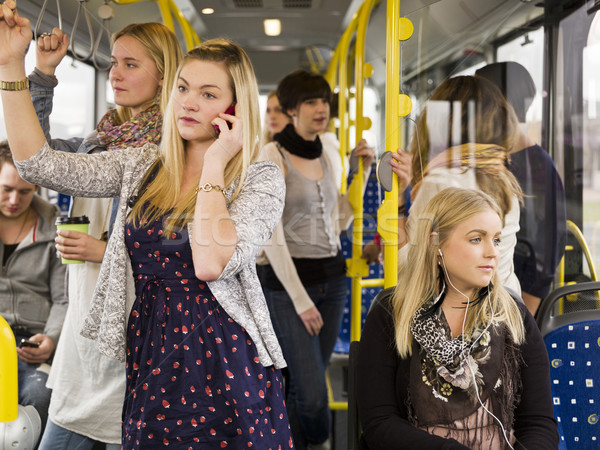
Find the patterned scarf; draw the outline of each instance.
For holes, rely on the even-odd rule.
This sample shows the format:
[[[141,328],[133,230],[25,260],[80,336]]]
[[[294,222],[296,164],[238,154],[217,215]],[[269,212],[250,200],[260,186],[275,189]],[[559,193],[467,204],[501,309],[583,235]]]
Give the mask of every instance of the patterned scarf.
[[[294,124],[288,124],[281,132],[274,135],[273,140],[279,143],[290,153],[306,159],[315,159],[320,157],[322,153],[322,144],[318,136],[314,141],[307,141],[297,134],[293,125]]]
[[[413,352],[410,365],[409,400],[410,421],[416,426],[424,429],[441,427],[448,430],[448,435],[458,439],[469,436],[469,429],[473,432],[472,436],[481,443],[481,434],[476,431],[484,429],[490,418],[485,416],[474,425],[467,419],[480,408],[478,397],[497,415],[508,430],[512,428],[515,407],[520,397],[520,351],[513,345],[509,334],[504,326],[494,322],[489,328],[486,324],[475,329],[470,339],[463,341],[462,337],[452,338],[451,331],[443,313],[429,314],[435,303],[443,301],[443,295],[429,301],[416,312],[411,322],[411,333],[413,337]],[[467,446],[474,448],[478,446],[474,441]]]
[[[102,118],[97,127],[97,136],[99,143],[106,147],[107,150],[115,150],[141,146],[147,143],[153,143],[158,144],[161,136],[162,118],[158,105],[154,104],[143,112],[139,113],[126,122],[119,125],[116,124],[117,114],[116,109],[108,111]]]
[[[421,179],[413,187],[410,198],[414,199],[420,187],[423,178],[429,174],[433,169],[442,167],[453,168],[474,168],[486,173],[498,173],[506,169],[508,153],[503,147],[491,144],[468,143],[451,147],[440,153],[429,162],[424,171]]]

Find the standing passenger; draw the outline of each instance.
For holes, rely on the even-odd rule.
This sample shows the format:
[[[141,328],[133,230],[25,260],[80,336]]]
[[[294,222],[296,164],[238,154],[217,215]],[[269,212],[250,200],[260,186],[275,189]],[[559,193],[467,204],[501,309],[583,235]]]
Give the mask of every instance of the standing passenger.
[[[183,448],[289,448],[293,447],[283,396],[283,388],[279,368],[285,365],[255,271],[255,258],[281,217],[285,189],[280,170],[270,162],[256,163],[260,147],[260,125],[257,84],[249,58],[239,46],[224,40],[209,40],[190,51],[179,66],[172,98],[166,111],[161,148],[149,143],[141,148],[103,152],[97,155],[71,154],[52,150],[40,129],[29,96],[24,92],[2,90],[2,101],[7,121],[7,130],[17,164],[25,177],[38,180],[51,188],[75,195],[120,196],[118,211],[83,333],[98,341],[98,349],[106,355],[126,360],[127,389],[123,413],[123,449],[171,447]],[[15,4],[10,0],[0,10],[0,80],[22,80],[24,76],[24,54],[31,37],[29,21],[12,12]],[[129,292],[136,296],[130,315],[126,308]],[[31,133],[18,133],[18,125],[26,125]],[[235,103],[236,116],[223,113]]]
[[[413,232],[414,245],[408,248],[408,264],[411,269],[401,271],[393,295],[374,304],[367,317],[360,343],[357,370],[357,396],[364,441],[372,450],[433,449],[508,449],[550,450],[558,447],[557,424],[553,416],[548,357],[543,340],[533,318],[524,305],[510,297],[498,275],[503,213],[492,198],[481,191],[447,188],[436,194],[426,206]]]
[[[280,132],[291,122],[291,118],[283,111],[276,94],[276,89],[268,94],[266,113],[265,117],[264,144],[272,141],[274,135]]]
[[[521,65],[515,62],[509,61],[491,64],[477,70],[476,74],[493,82],[503,93],[507,100],[513,107],[520,123],[518,139],[510,155],[509,170],[513,173],[520,184],[524,194],[523,205],[520,211],[520,229],[518,233],[514,259],[515,265],[515,272],[521,284],[523,300],[532,314],[535,313],[542,299],[548,295],[557,266],[564,253],[566,241],[566,201],[563,183],[550,155],[529,136],[522,127],[526,121],[526,114],[531,105],[536,94],[535,84],[528,71]]]
[[[279,165],[285,173],[286,189],[285,206],[281,223],[277,228],[271,241],[264,249],[268,264],[261,266],[261,281],[265,290],[273,322],[288,365],[289,377],[287,404],[296,448],[329,448],[331,421],[325,377],[325,372],[340,329],[347,293],[347,281],[339,237],[352,213],[348,200],[340,195],[335,173],[341,172],[339,155],[328,154],[317,135],[329,124],[331,91],[327,81],[321,76],[298,70],[288,75],[278,84],[277,95],[282,107],[293,120],[263,150],[263,156]],[[355,156],[364,156],[365,177],[369,174],[374,151],[362,140],[355,151]]]
[[[121,448],[121,413],[125,391],[125,365],[98,352],[95,342],[81,336],[80,332],[89,307],[106,247],[106,241],[113,224],[119,199],[74,198],[71,212],[72,216],[86,215],[90,220],[90,233],[62,230],[57,239],[57,249],[63,258],[81,260],[87,263],[68,265],[68,293],[70,301],[64,330],[53,363],[48,383],[53,389],[49,414],[50,421],[40,444],[40,449],[70,448],[91,449],[95,441],[106,443],[109,450]],[[94,132],[85,138],[73,138],[68,140],[50,139],[49,117],[52,110],[53,89],[58,82],[54,75],[57,66],[65,56],[68,46],[67,36],[55,27],[53,34],[38,38],[36,70],[29,77],[32,100],[47,140],[54,149],[88,154],[140,146],[148,142],[159,144],[162,125],[162,112],[172,90],[175,73],[181,57],[181,51],[175,34],[162,24],[156,23],[131,24],[113,35],[112,61],[109,78],[118,107],[105,114]]]
[[[521,191],[517,181],[507,169],[508,155],[516,139],[518,122],[513,110],[496,87],[490,82],[480,77],[460,76],[445,80],[433,93],[419,119],[416,134],[411,143],[412,173],[407,172],[408,154],[396,152],[393,167],[405,188],[412,174],[412,202],[404,231],[404,220],[400,220],[400,243],[410,243],[411,227],[418,222],[421,212],[436,193],[447,187],[458,187],[481,190],[494,198],[501,209],[505,218],[500,247],[499,278],[516,296],[520,296],[521,289],[513,268],[513,257],[516,240],[516,233],[519,229],[519,203]],[[404,204],[404,196],[400,195],[399,204]]]

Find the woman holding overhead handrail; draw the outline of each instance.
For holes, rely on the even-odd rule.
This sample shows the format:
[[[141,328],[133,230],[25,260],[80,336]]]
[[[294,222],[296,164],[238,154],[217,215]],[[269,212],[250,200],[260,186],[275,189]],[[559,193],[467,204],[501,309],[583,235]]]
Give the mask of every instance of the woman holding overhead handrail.
[[[179,448],[289,448],[293,446],[284,400],[280,370],[285,364],[255,271],[256,256],[282,215],[285,188],[279,167],[269,162],[257,162],[260,146],[260,120],[258,110],[258,90],[252,66],[246,53],[234,43],[218,39],[207,41],[187,53],[177,72],[172,97],[166,110],[161,144],[88,155],[53,151],[38,124],[29,96],[24,91],[24,53],[32,37],[28,21],[11,10],[15,2],[8,0],[0,8],[0,78],[9,81],[1,92],[8,136],[16,163],[25,178],[34,179],[53,189],[86,196],[119,196],[120,202],[83,333],[97,342],[99,351],[108,356],[126,360],[126,395],[124,404],[122,445],[124,449],[153,448],[168,446]],[[28,125],[28,134],[18,133],[18,126]]]
[[[63,258],[85,261],[85,264],[72,264],[68,266],[68,282],[69,304],[65,325],[52,366],[49,383],[53,390],[50,407],[50,419],[40,445],[40,449],[69,448],[91,449],[95,441],[106,443],[108,447],[120,448],[121,438],[121,421],[120,417],[125,389],[124,364],[99,353],[94,342],[81,336],[80,332],[95,288],[108,237],[116,215],[119,199],[75,197],[70,212],[72,216],[87,216],[91,221],[89,233],[61,230],[56,240],[58,251]],[[68,48],[68,37],[55,27],[52,34],[41,35],[37,41],[36,68],[29,77],[31,97],[47,141],[56,150],[89,154],[122,149],[147,143],[159,144],[162,127],[162,111],[166,106],[172,87],[181,52],[176,36],[164,25],[158,23],[130,24],[112,36],[113,44],[109,77],[117,107],[106,113],[93,133],[84,138],[51,139],[49,121],[52,110],[53,91],[58,82],[54,75]]]

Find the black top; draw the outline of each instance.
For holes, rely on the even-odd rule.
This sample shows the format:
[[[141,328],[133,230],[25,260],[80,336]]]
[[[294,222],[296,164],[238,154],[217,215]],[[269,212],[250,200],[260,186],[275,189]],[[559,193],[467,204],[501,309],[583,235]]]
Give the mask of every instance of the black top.
[[[415,427],[409,422],[407,407],[410,359],[401,359],[395,348],[393,321],[389,297],[374,304],[367,317],[361,339],[357,370],[357,396],[360,421],[363,428],[363,439],[370,450],[429,449],[467,449],[455,440],[432,435]],[[556,449],[558,445],[557,423],[554,419],[550,388],[549,360],[542,338],[533,318],[524,306],[518,303],[525,325],[526,341],[520,348],[524,363],[521,369],[523,390],[520,401],[515,410],[514,430],[516,439],[514,449],[543,450]]]
[[[346,276],[346,265],[341,249],[335,256],[324,258],[292,258],[294,264],[299,277],[304,286],[311,286],[318,284],[325,283],[333,279]],[[271,290],[277,290],[284,291],[285,288],[276,275],[271,265],[257,265],[257,272],[262,285]]]
[[[521,285],[522,291],[544,299],[549,292],[556,269],[564,253],[566,241],[566,201],[563,183],[549,154],[538,145],[534,145],[512,154],[509,169],[516,177],[524,193],[524,204],[520,211],[520,229],[517,233],[517,242],[514,253],[514,271]]]
[[[18,243],[16,244],[4,244],[4,251],[2,265],[5,266],[9,258],[16,249],[17,248],[19,244]]]

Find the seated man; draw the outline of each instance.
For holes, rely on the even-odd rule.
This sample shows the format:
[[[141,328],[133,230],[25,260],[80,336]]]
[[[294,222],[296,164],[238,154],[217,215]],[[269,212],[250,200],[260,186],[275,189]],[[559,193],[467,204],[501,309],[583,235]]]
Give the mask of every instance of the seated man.
[[[10,325],[17,341],[19,401],[23,405],[33,405],[39,413],[44,428],[46,420],[51,391],[46,387],[47,373],[40,366],[48,361],[53,355],[61,330],[67,308],[67,300],[65,292],[65,269],[55,252],[54,239],[56,235],[55,220],[58,211],[54,206],[35,194],[37,187],[23,180],[16,170],[7,141],[0,143],[0,258],[2,265],[0,280],[0,314]],[[21,340],[29,341],[28,345],[19,347]]]

